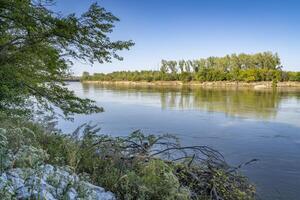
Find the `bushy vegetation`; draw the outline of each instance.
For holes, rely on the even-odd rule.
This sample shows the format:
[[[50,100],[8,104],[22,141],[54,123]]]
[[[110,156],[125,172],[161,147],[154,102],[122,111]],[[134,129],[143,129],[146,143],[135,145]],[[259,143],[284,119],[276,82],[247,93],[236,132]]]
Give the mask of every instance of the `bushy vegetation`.
[[[238,170],[227,165],[220,153],[206,146],[199,146],[185,147],[181,146],[176,138],[169,135],[157,136],[151,135],[145,136],[139,130],[126,137],[111,137],[97,134],[98,130],[95,126],[85,125],[81,126],[70,135],[61,134],[58,130],[52,130],[44,125],[16,119],[12,120],[1,118],[1,133],[1,161],[0,165],[2,170],[14,167],[35,167],[45,162],[57,166],[68,166],[82,177],[115,193],[119,199],[225,199],[255,199],[255,188],[249,183],[247,179],[239,174]],[[30,146],[35,152],[31,154],[36,156],[25,155],[22,150],[23,146]],[[24,154],[22,160],[14,155]],[[7,152],[12,153],[9,157]],[[10,160],[9,165],[6,160]]]
[[[0,111],[13,114],[32,114],[32,104],[38,107],[52,111],[54,106],[60,108],[66,115],[74,113],[87,113],[100,112],[101,108],[97,107],[92,100],[77,98],[73,92],[68,90],[65,86],[64,79],[70,75],[70,67],[74,59],[90,63],[95,61],[102,62],[109,62],[112,58],[123,59],[117,55],[117,51],[127,49],[133,45],[133,41],[112,41],[107,35],[113,31],[115,21],[120,20],[97,4],[92,4],[89,9],[80,16],[73,14],[65,16],[49,9],[54,2],[53,0],[41,0],[37,1],[25,0],[1,0],[0,7]]]
[[[181,81],[185,82],[194,81],[243,81],[247,82],[260,81],[300,81],[300,72],[283,72],[280,60],[277,54],[274,54],[270,52],[252,54],[240,54],[238,55],[234,54],[223,57],[210,57],[205,59],[193,60],[167,61],[162,59],[160,71],[123,71],[110,73],[106,74],[102,73],[95,73],[92,75],[86,72],[83,73],[82,80],[101,81],[149,81],[147,82],[156,81]]]

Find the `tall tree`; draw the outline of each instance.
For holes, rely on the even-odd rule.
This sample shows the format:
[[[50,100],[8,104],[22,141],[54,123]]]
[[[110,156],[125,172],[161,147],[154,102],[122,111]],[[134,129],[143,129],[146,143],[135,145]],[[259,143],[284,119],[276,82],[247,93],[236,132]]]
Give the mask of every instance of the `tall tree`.
[[[185,61],[184,60],[180,60],[179,62],[178,60],[178,65],[181,73],[185,72],[184,71]]]
[[[168,61],[167,63],[169,68],[171,72],[172,73],[176,74],[178,70],[177,69],[177,61]]]
[[[160,71],[163,73],[167,73],[168,71],[168,61],[164,60],[162,60],[161,63]]]
[[[191,68],[193,63],[191,60],[189,60],[185,62],[185,71],[187,72],[191,72]]]
[[[0,7],[0,112],[15,113],[30,113],[31,109],[27,106],[33,102],[47,110],[52,110],[53,105],[61,108],[64,114],[100,112],[101,108],[97,107],[94,102],[88,99],[81,99],[77,97],[65,87],[64,79],[70,75],[70,67],[72,64],[72,60],[77,59],[91,64],[96,61],[101,63],[105,62],[109,62],[114,58],[122,60],[117,51],[130,48],[134,43],[131,41],[111,41],[109,35],[113,30],[115,22],[119,19],[96,3],[91,5],[87,11],[78,17],[74,14],[63,16],[52,11],[49,6],[55,3],[51,0],[1,0]]]

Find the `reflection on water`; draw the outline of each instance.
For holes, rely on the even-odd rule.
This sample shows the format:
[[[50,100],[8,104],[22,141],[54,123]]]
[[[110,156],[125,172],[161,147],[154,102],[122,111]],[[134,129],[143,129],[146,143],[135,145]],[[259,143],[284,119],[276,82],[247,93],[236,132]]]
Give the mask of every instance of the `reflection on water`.
[[[101,126],[101,133],[110,134],[116,136],[127,135],[133,131],[139,129],[146,133],[156,134],[171,133],[179,137],[184,145],[208,145],[220,151],[230,164],[237,165],[255,158],[260,159],[259,163],[243,168],[243,172],[256,184],[260,199],[299,199],[300,193],[299,189],[300,181],[300,91],[291,89],[287,90],[259,90],[211,89],[180,87],[135,87],[93,84],[70,83],[69,87],[79,96],[95,100],[97,104],[104,107],[105,112],[91,115],[74,115],[74,122],[60,121],[58,126],[65,132],[70,132],[81,124],[91,121]]]
[[[178,87],[144,86],[129,86],[93,84],[82,84],[83,90],[86,95],[91,93],[91,91],[113,91],[113,98],[116,100],[124,101],[126,96],[126,100],[131,99],[136,102],[144,103],[154,101],[159,97],[160,102],[159,103],[162,109],[202,110],[210,112],[222,112],[231,116],[248,117],[258,119],[274,119],[282,101],[300,101],[300,91],[295,89],[275,90],[263,90],[241,89],[237,89],[231,88],[227,89],[205,88]]]

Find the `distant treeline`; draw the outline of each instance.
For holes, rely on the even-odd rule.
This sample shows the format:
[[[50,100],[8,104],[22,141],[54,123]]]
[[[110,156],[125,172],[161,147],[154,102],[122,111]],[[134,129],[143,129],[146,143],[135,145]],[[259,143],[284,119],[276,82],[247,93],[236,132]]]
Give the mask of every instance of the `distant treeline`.
[[[283,71],[279,56],[270,52],[262,52],[264,53],[250,54],[234,54],[223,57],[209,57],[205,59],[172,61],[162,60],[161,63],[160,71],[147,70],[139,71],[119,71],[106,74],[102,73],[95,73],[91,76],[88,72],[84,72],[82,76],[82,80],[101,81],[180,81],[188,82],[191,81],[244,81],[248,82],[259,81],[300,81],[300,72],[291,72]]]

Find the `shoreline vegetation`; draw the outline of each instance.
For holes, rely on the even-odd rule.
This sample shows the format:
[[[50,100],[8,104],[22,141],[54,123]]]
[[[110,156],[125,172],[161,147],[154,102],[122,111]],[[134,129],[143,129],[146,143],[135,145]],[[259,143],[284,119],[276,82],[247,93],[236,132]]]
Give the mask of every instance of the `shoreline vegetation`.
[[[90,75],[87,71],[83,73],[80,79],[82,82],[95,83],[100,83],[105,84],[110,83],[132,85],[154,85],[179,86],[183,85],[205,87],[242,87],[258,89],[280,87],[300,87],[300,72],[296,72],[284,71],[279,56],[271,52],[261,52],[263,53],[249,54],[233,54],[222,57],[211,57],[192,60],[187,60],[171,61],[163,60],[161,61],[160,70],[125,71],[118,71],[106,74],[102,73],[95,73]]]
[[[13,121],[5,116],[0,116],[1,121],[0,126],[0,195],[1,199],[27,198],[34,199],[100,199],[109,200],[122,199],[127,200],[142,199],[166,199],[187,200],[191,199],[216,200],[222,199],[227,200],[235,199],[240,200],[255,199],[256,195],[255,188],[240,172],[240,168],[256,161],[255,159],[235,167],[228,165],[222,155],[217,151],[207,146],[181,146],[177,138],[171,135],[145,135],[138,130],[126,137],[113,137],[97,133],[100,129],[96,126],[88,124],[81,125],[72,134],[65,134],[54,128],[53,124],[48,122],[41,123],[25,121],[21,119],[14,119]]]

